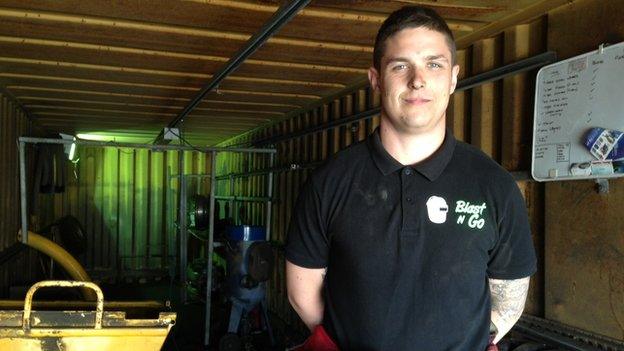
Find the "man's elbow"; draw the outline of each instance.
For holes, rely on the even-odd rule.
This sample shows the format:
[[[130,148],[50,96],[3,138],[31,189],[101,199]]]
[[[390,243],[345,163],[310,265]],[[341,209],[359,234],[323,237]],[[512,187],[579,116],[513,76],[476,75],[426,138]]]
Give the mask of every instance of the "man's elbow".
[[[286,288],[287,292],[287,297],[290,304],[295,311],[300,315],[305,309],[306,304],[305,299],[300,289],[295,286],[290,285],[292,284],[287,284]]]
[[[290,291],[290,289],[288,289],[287,294],[288,300],[291,306],[298,312],[300,311],[300,301],[298,301],[297,296]]]

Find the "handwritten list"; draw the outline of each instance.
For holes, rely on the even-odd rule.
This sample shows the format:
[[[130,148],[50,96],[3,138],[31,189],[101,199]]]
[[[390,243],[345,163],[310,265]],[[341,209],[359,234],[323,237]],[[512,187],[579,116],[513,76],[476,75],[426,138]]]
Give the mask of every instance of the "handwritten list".
[[[624,43],[620,43],[547,66],[541,69],[536,80],[536,97],[535,102],[533,158],[532,173],[537,180],[551,180],[565,178],[574,178],[569,171],[572,164],[592,161],[593,157],[583,144],[584,137],[588,130],[595,127],[620,130],[624,130],[624,47]]]

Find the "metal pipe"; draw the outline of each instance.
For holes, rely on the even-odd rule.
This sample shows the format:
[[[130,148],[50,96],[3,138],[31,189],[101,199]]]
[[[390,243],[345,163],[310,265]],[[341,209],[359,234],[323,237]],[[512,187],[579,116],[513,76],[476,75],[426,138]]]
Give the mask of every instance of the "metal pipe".
[[[229,211],[228,215],[232,218],[235,219],[234,213],[234,185],[235,185],[233,176],[229,176],[229,193],[232,198],[229,202]],[[216,181],[218,177],[216,177],[215,180]]]
[[[20,188],[21,210],[21,233],[25,233],[20,237],[22,244],[28,244],[28,223],[27,202],[26,179],[26,167],[25,142],[20,140],[18,145],[19,153],[19,158],[20,166],[19,164],[20,180]]]
[[[209,173],[207,174],[186,174],[182,175],[180,174],[170,175],[171,178],[178,178],[184,176],[182,177],[191,178],[202,178],[211,177],[211,174]]]
[[[541,54],[517,61],[504,66],[493,69],[459,81],[455,91],[461,91],[469,89],[479,85],[505,78],[505,77],[527,71],[536,68],[544,66],[555,61],[557,57],[556,52],[552,51],[548,51]]]
[[[296,0],[281,6],[262,28],[247,41],[246,45],[225,64],[224,67],[214,74],[211,79],[199,92],[183,110],[166,126],[170,128],[177,126],[200,102],[207,94],[220,84],[222,80],[235,70],[269,38],[286,23],[297,14],[297,12],[308,4],[310,0]],[[159,137],[163,134],[161,130]]]
[[[526,71],[543,66],[556,60],[556,53],[553,51],[548,51],[541,54],[506,65],[459,81],[455,90],[457,92],[469,89],[479,85],[494,81],[499,80],[508,76]],[[250,145],[257,147],[264,145],[271,144],[303,136],[312,133],[334,128],[376,116],[381,113],[381,108],[377,107],[369,110],[360,112],[342,119],[335,120],[295,132],[283,135],[268,138],[254,142]]]
[[[215,196],[216,201],[217,200],[228,200],[238,202],[268,202],[272,200],[270,197],[264,197],[242,196]]]
[[[273,172],[269,171],[267,182],[267,192],[268,200],[266,204],[266,222],[265,220],[266,228],[266,240],[270,242],[271,234],[271,230],[272,208],[273,186]],[[269,163],[269,167],[273,169],[274,159],[274,154],[270,154],[269,157],[270,158]]]
[[[264,174],[269,174],[272,172],[290,171],[308,169],[313,169],[324,163],[321,161],[312,162],[303,164],[291,164],[286,166],[276,167],[271,168],[266,170],[261,170],[257,171],[240,173],[231,175],[235,177],[244,177],[253,175]],[[529,171],[510,171],[512,177],[517,181],[535,181],[531,176]],[[261,200],[263,199],[270,200],[272,199],[268,197],[264,198],[258,197],[254,198],[253,197],[249,199]],[[220,197],[219,195],[218,199],[225,199],[228,197]],[[218,180],[221,177],[217,177]],[[238,196],[237,199],[241,199]]]
[[[210,329],[211,307],[212,272],[212,266],[214,227],[215,220],[214,217],[215,204],[216,178],[215,173],[217,152],[213,150],[211,157],[211,170],[210,199],[210,205],[208,239],[206,270],[207,274],[206,285],[205,330],[204,345],[208,346],[210,342]]]
[[[363,111],[344,118],[335,120],[295,132],[280,136],[271,137],[257,142],[253,142],[252,145],[256,147],[269,144],[274,144],[278,142],[303,136],[312,133],[334,128],[366,119],[371,118],[381,113],[381,107],[377,107],[369,110]]]
[[[180,145],[157,145],[133,143],[122,143],[109,141],[109,142],[86,140],[78,139],[74,141],[70,140],[49,138],[19,137],[19,142],[30,143],[65,144],[72,144],[99,147],[120,147],[140,149],[149,149],[157,151],[172,150],[208,152],[217,151],[221,151],[243,153],[276,153],[276,149],[243,148],[206,147],[195,147]]]
[[[188,246],[187,219],[187,196],[186,177],[182,176],[179,182],[179,212],[178,216],[179,224],[179,239],[180,265],[179,270],[181,287],[181,299],[183,303],[186,303],[187,296],[186,291],[186,284],[187,278],[186,271],[188,258],[187,254]],[[184,151],[179,151],[179,171],[182,175],[184,171]]]
[[[285,166],[273,167],[269,169],[237,173],[232,173],[216,177],[217,180],[222,180],[231,177],[238,178],[272,173],[284,171],[295,170],[310,168],[314,168],[319,165],[323,163],[318,161],[304,164],[298,164],[294,163]]]
[[[45,254],[53,259],[61,265],[67,272],[73,280],[90,282],[92,280],[80,263],[69,253],[62,247],[48,239],[38,234],[32,232],[28,232],[28,240],[25,244]],[[89,301],[95,301],[95,296],[92,290],[82,289],[83,296]],[[18,233],[18,238],[23,239],[22,232]]]
[[[568,338],[546,330],[540,330],[532,328],[525,326],[520,323],[514,326],[514,330],[515,330],[525,335],[530,336],[539,340],[544,341],[554,346],[561,347],[565,348],[566,350],[577,351],[601,351],[602,349],[591,346],[580,342],[573,339]]]

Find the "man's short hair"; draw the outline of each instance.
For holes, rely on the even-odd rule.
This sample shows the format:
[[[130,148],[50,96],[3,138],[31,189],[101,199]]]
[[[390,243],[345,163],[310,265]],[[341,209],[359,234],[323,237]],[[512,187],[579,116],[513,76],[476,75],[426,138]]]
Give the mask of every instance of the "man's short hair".
[[[381,61],[385,51],[387,39],[403,29],[412,28],[418,28],[422,27],[431,30],[439,32],[445,36],[451,55],[452,64],[455,65],[456,55],[456,47],[453,35],[443,18],[433,10],[429,8],[417,6],[406,6],[394,12],[384,21],[379,30],[375,42],[373,60],[374,67],[380,71]]]

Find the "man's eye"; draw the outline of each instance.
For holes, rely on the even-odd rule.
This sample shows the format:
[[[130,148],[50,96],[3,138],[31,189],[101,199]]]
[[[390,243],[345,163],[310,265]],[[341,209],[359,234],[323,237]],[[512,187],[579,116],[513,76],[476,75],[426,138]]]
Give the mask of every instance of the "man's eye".
[[[407,65],[403,64],[400,64],[393,67],[394,72],[395,71],[398,71],[403,70],[407,68]]]
[[[429,62],[428,65],[429,68],[434,68],[436,69],[444,67],[440,64],[435,62]]]

